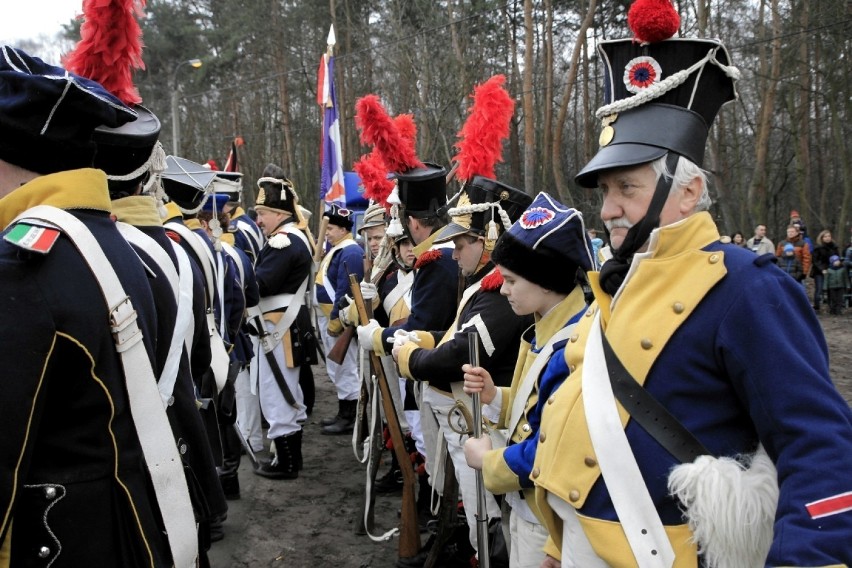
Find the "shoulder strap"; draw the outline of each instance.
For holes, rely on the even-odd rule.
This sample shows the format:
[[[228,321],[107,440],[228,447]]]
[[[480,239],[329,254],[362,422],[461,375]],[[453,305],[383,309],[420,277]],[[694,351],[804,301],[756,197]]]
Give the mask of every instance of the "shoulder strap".
[[[98,242],[84,224],[72,215],[60,209],[47,206],[37,206],[23,213],[21,217],[42,220],[57,226],[71,240],[97,280],[109,311],[109,321],[123,369],[131,413],[164,523],[175,567],[188,568],[195,566],[197,557],[197,537],[193,511],[180,456],[177,450],[161,398],[158,393],[154,375],[137,322],[137,314],[117,275]]]
[[[152,257],[170,282],[175,298],[177,309],[177,315],[167,357],[157,384],[164,403],[168,404],[171,398],[177,378],[183,347],[187,336],[191,337],[190,328],[195,326],[192,317],[192,276],[184,271],[179,274],[171,258],[161,246],[156,241],[134,226],[118,221],[117,227],[125,239],[141,248]],[[188,299],[186,296],[188,286]]]
[[[550,359],[556,344],[570,336],[576,324],[571,324],[560,329],[549,339],[537,354],[535,360],[531,365],[515,393],[508,422],[508,432],[513,432],[525,408],[529,397],[542,372]]]
[[[690,463],[702,455],[710,455],[710,453],[697,438],[678,421],[674,416],[631,376],[614,352],[605,335],[601,332],[601,340],[614,396],[635,421],[650,435],[677,459],[683,463]]]

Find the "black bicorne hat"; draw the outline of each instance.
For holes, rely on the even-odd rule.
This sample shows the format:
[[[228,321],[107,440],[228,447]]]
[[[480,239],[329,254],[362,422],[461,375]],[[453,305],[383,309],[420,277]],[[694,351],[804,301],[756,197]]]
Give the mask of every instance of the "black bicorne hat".
[[[459,195],[456,205],[448,211],[452,221],[440,231],[434,242],[445,242],[463,234],[468,234],[485,237],[487,250],[491,250],[500,234],[505,233],[532,201],[532,197],[521,191],[496,180],[476,175],[470,182],[465,184]]]
[[[262,177],[257,180],[258,189],[255,210],[270,209],[289,213],[301,221],[301,216],[298,205],[298,197],[292,182],[281,167],[274,164],[268,164],[262,172]]]
[[[604,104],[595,114],[602,122],[599,151],[574,179],[583,187],[596,187],[598,174],[603,170],[637,165],[658,159],[670,151],[685,157],[697,165],[702,167],[709,128],[721,107],[736,98],[735,81],[739,75],[738,69],[730,66],[730,58],[723,44],[716,39],[671,39],[646,45],[632,39],[601,41],[597,49],[604,66]]]
[[[323,213],[323,217],[328,218],[330,224],[350,230],[354,227],[354,219],[353,212],[346,208],[340,207],[337,203],[332,203],[329,208]]]

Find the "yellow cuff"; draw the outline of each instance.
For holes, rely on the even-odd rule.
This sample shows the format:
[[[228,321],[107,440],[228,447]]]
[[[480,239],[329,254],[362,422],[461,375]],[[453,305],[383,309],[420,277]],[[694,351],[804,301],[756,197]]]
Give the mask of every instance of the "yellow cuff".
[[[378,327],[380,328],[375,329],[372,336],[372,346],[373,350],[376,354],[380,356],[388,355],[391,353],[386,350],[386,344],[382,340],[382,334],[385,328]]]
[[[328,328],[329,334],[333,335],[337,335],[341,333],[343,329],[343,325],[340,319],[334,319],[329,321]]]
[[[419,345],[413,342],[409,342],[402,346],[398,354],[398,361],[397,361],[400,373],[400,376],[410,380],[416,380],[409,367],[409,363],[411,355],[414,351],[420,348]]]
[[[519,477],[509,468],[504,458],[504,448],[498,448],[485,453],[483,457],[483,466],[482,470],[484,483],[487,490],[494,494],[504,494],[513,491],[517,491],[521,489]]]
[[[416,331],[417,336],[419,340],[418,346],[425,349],[431,349],[435,348],[436,344],[435,337],[431,333],[424,331]]]

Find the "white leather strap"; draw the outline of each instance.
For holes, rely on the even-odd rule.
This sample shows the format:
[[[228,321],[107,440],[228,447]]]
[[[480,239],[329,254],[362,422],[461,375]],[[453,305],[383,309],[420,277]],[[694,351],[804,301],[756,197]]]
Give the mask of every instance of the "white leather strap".
[[[670,568],[674,561],[674,552],[646,486],[621,422],[611,385],[602,346],[600,319],[600,310],[597,309],[585,350],[582,383],[583,401],[588,429],[597,459],[612,502],[639,568]]]
[[[382,304],[386,313],[390,315],[392,310],[401,299],[405,300],[408,307],[410,310],[411,298],[411,289],[413,282],[414,270],[406,274],[401,271],[397,271],[397,284],[387,295],[384,299]]]
[[[168,254],[156,241],[134,226],[119,221],[116,226],[128,242],[138,246],[151,256],[169,281],[175,296],[177,311],[175,324],[171,338],[168,354],[157,384],[164,403],[169,405],[171,400],[178,373],[181,358],[187,337],[191,337],[191,329],[194,323],[192,319],[192,277],[184,272],[179,274]]]
[[[216,324],[213,309],[216,296],[216,290],[220,290],[220,303],[223,296],[217,274],[223,273],[223,266],[216,267],[212,253],[207,245],[201,240],[199,236],[183,224],[175,222],[165,223],[166,228],[175,232],[190,246],[199,260],[207,285],[207,319],[212,358],[210,367],[213,373],[218,394],[226,384],[230,363],[230,359],[223,343],[223,335]],[[221,312],[223,319],[226,315],[223,308]]]
[[[508,433],[513,433],[526,407],[529,397],[538,381],[540,375],[549,361],[554,349],[554,345],[560,341],[569,337],[576,324],[571,324],[560,329],[551,337],[537,354],[535,360],[531,365],[515,393],[507,425]]]
[[[349,246],[358,246],[352,238],[346,238],[333,247],[328,251],[323,259],[320,269],[322,273],[323,282],[322,283],[323,287],[328,295],[332,304],[334,304],[336,300],[336,292],[333,282],[329,282],[327,272],[334,254],[338,251]]]
[[[72,215],[60,209],[47,206],[37,206],[23,213],[18,219],[35,219],[55,225],[73,242],[98,282],[108,307],[110,324],[122,364],[131,412],[165,527],[175,567],[188,568],[196,565],[197,554],[197,537],[194,515],[180,457],[178,453],[161,398],[156,387],[156,381],[137,321],[137,315],[114,270],[97,241],[85,225]]]

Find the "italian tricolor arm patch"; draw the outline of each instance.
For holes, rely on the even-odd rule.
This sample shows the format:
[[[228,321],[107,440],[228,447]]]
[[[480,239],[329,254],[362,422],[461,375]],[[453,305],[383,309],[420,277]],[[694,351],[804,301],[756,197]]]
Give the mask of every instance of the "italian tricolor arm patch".
[[[23,249],[43,254],[47,254],[55,243],[60,234],[59,230],[54,228],[32,225],[23,222],[19,222],[4,237],[5,240]]]
[[[806,504],[806,508],[812,519],[821,518],[849,511],[852,511],[852,491],[830,497]]]

